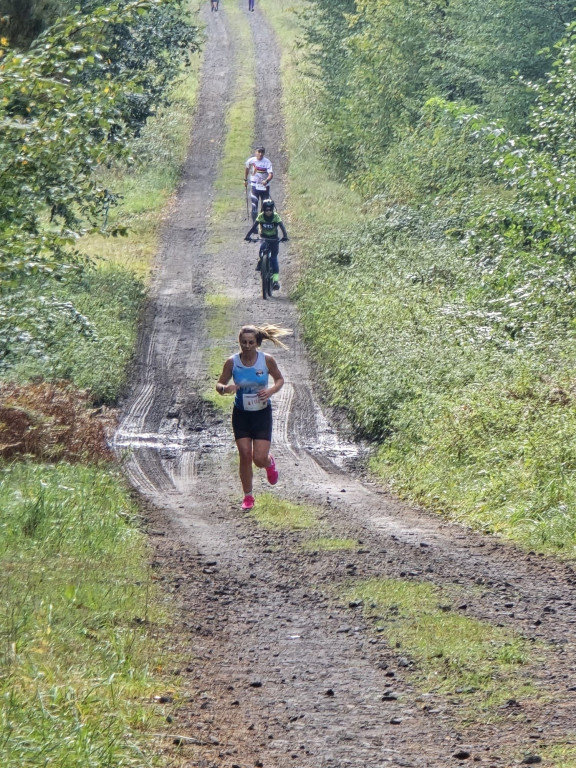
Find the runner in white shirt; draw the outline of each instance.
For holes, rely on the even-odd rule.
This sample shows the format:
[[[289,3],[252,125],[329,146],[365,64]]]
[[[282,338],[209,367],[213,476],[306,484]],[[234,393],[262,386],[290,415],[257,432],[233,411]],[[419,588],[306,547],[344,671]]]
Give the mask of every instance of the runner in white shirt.
[[[270,196],[270,189],[269,184],[273,177],[272,162],[264,156],[265,149],[262,145],[255,148],[255,156],[248,158],[245,164],[245,175],[244,184],[246,188],[248,184],[248,179],[250,180],[251,214],[253,223],[258,215],[259,202],[269,198]]]

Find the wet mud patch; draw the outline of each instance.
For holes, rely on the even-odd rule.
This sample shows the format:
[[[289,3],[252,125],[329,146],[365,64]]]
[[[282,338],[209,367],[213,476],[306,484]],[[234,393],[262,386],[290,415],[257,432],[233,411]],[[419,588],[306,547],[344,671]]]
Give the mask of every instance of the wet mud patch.
[[[185,433],[197,432],[205,430],[228,421],[228,417],[219,410],[209,401],[197,393],[190,393],[183,401],[174,405],[173,413],[180,421],[180,426]]]

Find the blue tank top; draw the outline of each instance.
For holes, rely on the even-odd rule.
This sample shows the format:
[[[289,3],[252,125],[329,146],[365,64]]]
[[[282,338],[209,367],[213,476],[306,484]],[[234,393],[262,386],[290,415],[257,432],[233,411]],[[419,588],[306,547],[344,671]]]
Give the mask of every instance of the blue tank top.
[[[233,365],[232,374],[234,383],[240,387],[236,394],[234,404],[237,409],[244,411],[257,411],[265,409],[269,406],[269,400],[262,400],[258,398],[257,393],[268,386],[269,372],[266,364],[265,355],[260,349],[257,354],[257,358],[255,362],[252,366],[245,366],[241,361],[239,352],[233,356]]]

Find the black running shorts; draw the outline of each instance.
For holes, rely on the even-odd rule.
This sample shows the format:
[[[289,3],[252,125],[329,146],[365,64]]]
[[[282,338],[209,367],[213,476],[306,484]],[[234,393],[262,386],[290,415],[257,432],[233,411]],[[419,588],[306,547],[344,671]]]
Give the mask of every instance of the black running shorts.
[[[272,409],[269,403],[267,408],[257,411],[243,411],[235,407],[233,408],[232,417],[232,424],[235,440],[242,438],[250,438],[254,440],[262,440],[271,441],[272,431]]]

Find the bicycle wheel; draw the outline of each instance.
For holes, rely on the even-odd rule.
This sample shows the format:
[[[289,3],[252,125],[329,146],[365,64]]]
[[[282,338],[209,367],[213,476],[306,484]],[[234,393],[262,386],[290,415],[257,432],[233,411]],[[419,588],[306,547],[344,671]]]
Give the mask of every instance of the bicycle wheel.
[[[272,275],[270,261],[270,254],[267,249],[262,255],[261,270],[261,275],[262,295],[263,299],[267,299],[271,294]]]
[[[272,261],[271,250],[268,250],[268,271],[267,292],[269,297],[272,297],[273,293],[273,274]]]
[[[271,267],[270,266],[268,274],[267,289],[268,296],[271,297],[273,293],[273,275]]]

